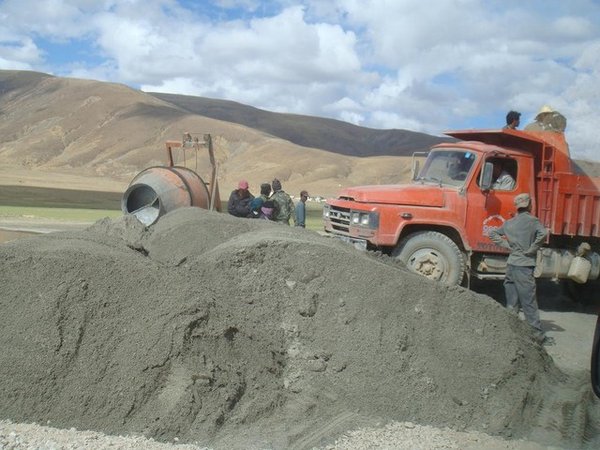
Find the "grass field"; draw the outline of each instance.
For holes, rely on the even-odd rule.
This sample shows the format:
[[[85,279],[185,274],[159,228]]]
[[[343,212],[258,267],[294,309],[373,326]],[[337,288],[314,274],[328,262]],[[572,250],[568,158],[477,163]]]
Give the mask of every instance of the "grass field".
[[[0,186],[0,206],[7,206],[45,208],[51,208],[99,210],[112,210],[119,211],[122,193],[60,189],[23,186]]]
[[[93,222],[105,217],[118,218],[122,213],[120,209],[122,193],[58,189],[18,186],[0,186],[0,218],[38,218],[69,222]],[[322,218],[322,204],[307,202],[307,209],[306,228],[317,231],[323,229]],[[226,202],[223,202],[223,210],[226,211]]]
[[[323,220],[322,218],[323,204],[307,202],[306,213],[306,228],[311,230],[318,231],[323,230]]]
[[[25,218],[38,218],[69,222],[94,222],[105,217],[109,217],[113,218],[119,216],[123,213],[119,210],[90,209],[84,208],[63,208],[41,207],[35,207],[29,206],[25,207],[17,206],[4,206],[0,205],[0,217],[9,218],[16,218],[20,217]]]

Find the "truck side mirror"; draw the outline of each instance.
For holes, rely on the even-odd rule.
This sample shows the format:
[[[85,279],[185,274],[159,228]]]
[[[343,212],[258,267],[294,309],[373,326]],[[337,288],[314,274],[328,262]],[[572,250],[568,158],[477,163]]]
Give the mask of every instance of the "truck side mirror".
[[[429,152],[414,152],[412,155],[412,181],[416,180],[419,174],[420,170],[420,160],[417,158],[423,158],[428,156]]]
[[[412,180],[416,180],[420,170],[420,164],[418,160],[417,159],[413,159],[412,170]]]
[[[480,177],[480,181],[479,185],[482,190],[489,190],[492,185],[493,169],[494,167],[492,162],[486,162],[481,173]]]

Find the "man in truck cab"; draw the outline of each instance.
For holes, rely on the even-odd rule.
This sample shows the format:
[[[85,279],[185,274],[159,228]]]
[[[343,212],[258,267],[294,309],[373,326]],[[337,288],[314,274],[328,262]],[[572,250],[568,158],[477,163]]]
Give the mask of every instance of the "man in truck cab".
[[[473,163],[474,159],[473,155],[469,153],[457,152],[448,154],[447,165],[447,173],[451,180],[461,181],[461,182],[465,180],[471,167]]]
[[[514,203],[517,209],[517,214],[499,227],[489,231],[489,237],[495,244],[510,250],[507,265],[504,283],[507,309],[515,313],[519,312],[519,306],[523,310],[526,320],[535,330],[535,336],[539,343],[546,344],[553,343],[546,337],[541,325],[536,296],[536,283],[534,273],[537,252],[545,238],[547,233],[546,229],[536,217],[530,214],[531,208],[531,198],[526,192],[515,196]]]
[[[513,190],[515,186],[515,179],[509,172],[502,161],[497,160],[493,162],[494,166],[493,173],[493,180],[492,189],[497,190]]]

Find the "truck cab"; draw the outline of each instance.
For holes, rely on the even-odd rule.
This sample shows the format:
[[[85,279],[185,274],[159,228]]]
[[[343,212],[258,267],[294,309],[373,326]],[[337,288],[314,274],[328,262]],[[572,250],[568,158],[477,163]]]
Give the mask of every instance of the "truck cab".
[[[446,133],[463,140],[436,145],[430,151],[421,169],[415,170],[413,180],[407,184],[351,187],[345,189],[334,199],[328,200],[323,211],[325,231],[361,248],[381,250],[404,262],[409,269],[428,278],[449,284],[462,284],[472,276],[483,279],[503,279],[508,252],[488,239],[488,232],[516,214],[514,196],[524,192],[531,193],[533,210],[550,232],[547,244],[570,245],[570,249],[554,249],[546,255],[540,270],[555,263],[568,252],[567,260],[559,262],[568,266],[576,254],[576,246],[585,240],[598,244],[598,228],[590,227],[581,233],[566,233],[565,225],[582,218],[575,214],[567,220],[557,218],[565,200],[557,194],[562,190],[577,190],[576,184],[585,185],[590,196],[600,199],[600,183],[573,174],[568,149],[562,133],[550,132],[531,133],[515,130],[469,130]],[[586,221],[599,222],[598,214],[587,212]],[[589,252],[588,258],[600,268],[600,260],[595,261],[594,252]],[[550,274],[559,278],[568,276],[563,272]]]

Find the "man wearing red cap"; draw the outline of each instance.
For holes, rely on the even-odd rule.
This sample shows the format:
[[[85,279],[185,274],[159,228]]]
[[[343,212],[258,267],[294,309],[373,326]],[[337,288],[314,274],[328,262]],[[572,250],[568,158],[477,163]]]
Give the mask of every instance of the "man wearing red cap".
[[[254,197],[248,190],[249,186],[247,180],[241,180],[238,184],[238,188],[232,191],[228,203],[228,213],[237,217],[251,217],[251,211],[250,204]]]

